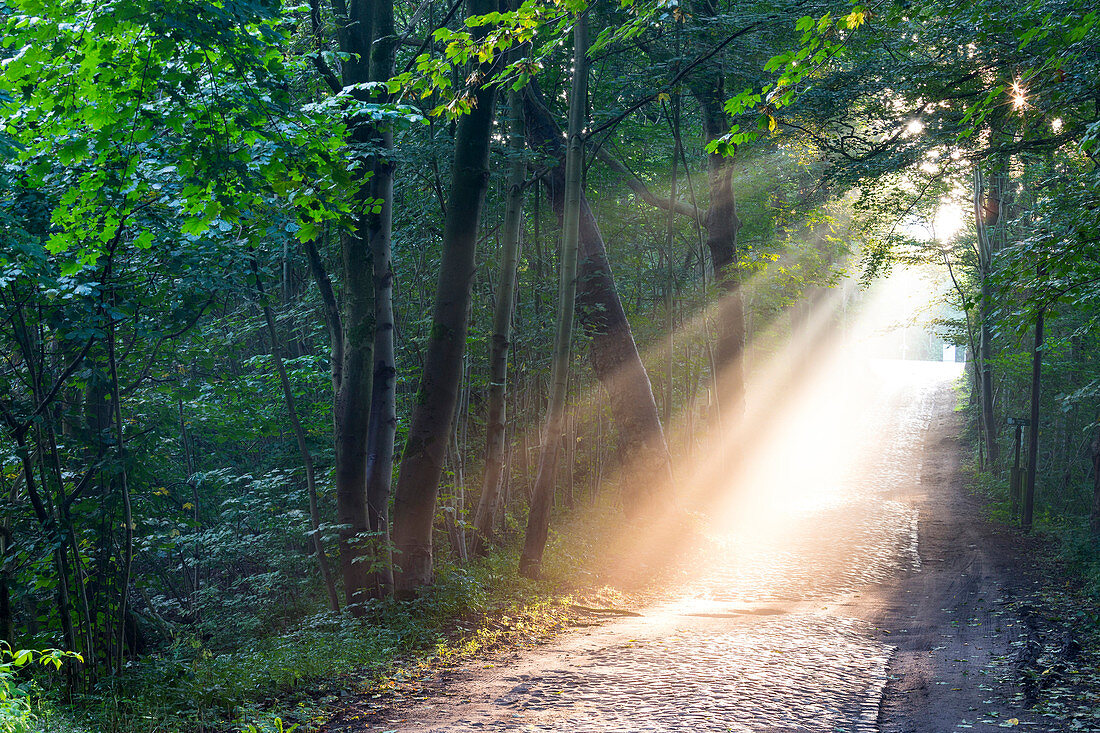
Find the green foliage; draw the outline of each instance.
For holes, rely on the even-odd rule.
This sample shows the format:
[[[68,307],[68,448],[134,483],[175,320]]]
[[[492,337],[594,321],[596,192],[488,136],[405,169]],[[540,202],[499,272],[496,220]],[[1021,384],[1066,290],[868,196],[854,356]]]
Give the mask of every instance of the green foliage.
[[[805,15],[795,23],[795,30],[801,32],[798,49],[784,52],[771,57],[763,66],[764,72],[779,72],[773,82],[766,84],[758,91],[748,88],[728,100],[725,105],[725,112],[735,118],[758,108],[760,112],[756,121],[756,130],[741,130],[740,124],[734,123],[728,133],[707,143],[707,152],[731,156],[738,145],[757,140],[761,132],[770,133],[777,131],[778,123],[776,112],[794,103],[799,93],[798,86],[809,80],[824,75],[827,67],[845,51],[848,36],[866,22],[869,12],[865,6],[855,3],[849,13],[836,17],[829,11],[817,19]]]
[[[903,217],[929,216],[941,197],[964,198],[972,167],[1009,157],[1022,198],[992,269],[999,409],[1020,411],[1028,368],[1027,335],[1039,305],[1051,313],[1042,435],[1055,435],[1040,471],[1040,517],[1080,519],[1088,482],[1081,446],[1096,428],[1098,278],[1096,145],[1094,15],[1046,1],[1019,8],[927,1],[870,9],[861,5],[733,4],[707,15],[675,2],[529,0],[511,11],[447,20],[398,5],[411,26],[398,47],[397,77],[329,92],[309,62],[324,61],[336,75],[360,58],[332,50],[343,18],[265,2],[8,0],[0,10],[5,25],[0,182],[0,493],[6,528],[0,578],[12,592],[13,622],[31,645],[82,650],[81,683],[93,687],[63,712],[89,731],[187,731],[219,724],[254,732],[307,728],[331,700],[327,690],[389,675],[402,660],[450,657],[495,643],[484,615],[518,617],[534,628],[621,520],[613,490],[600,493],[599,507],[554,532],[543,585],[516,579],[511,551],[466,566],[446,557],[440,532],[437,584],[415,602],[373,601],[365,621],[325,612],[300,459],[257,306],[254,260],[275,314],[277,335],[317,474],[321,544],[335,565],[331,353],[320,286],[298,244],[313,244],[339,301],[349,296],[341,239],[349,226],[382,211],[383,199],[361,193],[379,156],[373,132],[394,133],[394,248],[399,442],[416,392],[424,346],[436,333],[431,318],[455,121],[480,85],[539,83],[554,115],[569,77],[568,36],[579,11],[595,30],[591,121],[595,146],[614,151],[649,188],[664,196],[677,150],[677,198],[705,212],[710,151],[738,153],[732,185],[737,207],[740,274],[758,353],[774,348],[806,294],[835,285],[858,253],[870,274],[947,255],[959,267],[961,311],[976,316],[981,281],[970,238],[931,246],[904,235]],[[696,399],[709,382],[710,308],[717,297],[702,222],[626,200],[623,180],[596,161],[586,171],[586,194],[607,239],[611,269],[660,401],[703,424],[713,417]],[[543,192],[528,194],[509,380],[509,541],[521,531],[552,334],[557,223]],[[443,494],[468,515],[479,482],[489,327],[507,154],[494,134],[490,183],[473,285],[476,302]],[[587,359],[575,359],[572,391],[598,403],[580,414],[573,477],[581,494],[604,472],[616,435]],[[1012,83],[1026,86],[1027,107],[1013,110]],[[349,130],[369,124],[372,140],[348,142]],[[531,152],[529,170],[542,171],[548,161]],[[666,358],[667,328],[682,334]],[[969,324],[949,323],[959,341]],[[117,444],[116,406],[126,445]],[[428,36],[426,49],[403,42]]]
[[[32,703],[33,681],[29,682],[19,683],[16,676],[19,670],[37,665],[59,671],[65,659],[74,659],[82,662],[80,655],[55,649],[39,650],[22,649],[14,650],[5,642],[0,641],[0,733],[31,733],[35,722],[34,707]]]
[[[265,716],[265,719],[258,724],[252,723],[245,724],[240,730],[240,733],[291,733],[300,727],[297,723],[285,728],[281,718],[275,716]]]
[[[493,628],[500,617],[529,618],[534,628],[550,601],[544,587],[516,577],[512,571],[517,557],[510,551],[470,567],[443,566],[437,585],[418,600],[406,604],[389,600],[373,603],[365,620],[327,613],[306,616],[278,634],[266,629],[240,629],[232,646],[215,649],[198,637],[176,639],[168,653],[134,666],[117,679],[104,680],[93,695],[78,698],[70,721],[78,728],[99,733],[184,732],[194,729],[194,721],[242,720],[241,732],[289,730],[311,723],[315,711],[308,695],[299,699],[294,691],[318,689],[327,701],[337,689],[357,684],[348,674],[383,681],[403,665],[434,659],[450,659],[475,652],[496,638]],[[246,610],[222,611],[221,624],[247,617]],[[276,695],[283,696],[279,707],[270,710],[262,705]]]
[[[105,5],[71,0],[13,0],[6,4],[4,45],[12,55],[5,62],[0,87],[10,99],[3,108],[4,129],[17,149],[21,189],[44,192],[50,199],[48,247],[51,254],[69,253],[63,276],[91,266],[125,239],[141,250],[150,247],[161,226],[176,229],[186,242],[207,235],[223,237],[249,223],[272,195],[297,207],[307,221],[325,221],[346,210],[339,187],[346,180],[339,154],[343,129],[330,117],[295,111],[287,86],[288,69],[279,46],[287,39],[275,7],[249,3],[211,3],[190,0],[158,5],[155,12],[131,1]]]

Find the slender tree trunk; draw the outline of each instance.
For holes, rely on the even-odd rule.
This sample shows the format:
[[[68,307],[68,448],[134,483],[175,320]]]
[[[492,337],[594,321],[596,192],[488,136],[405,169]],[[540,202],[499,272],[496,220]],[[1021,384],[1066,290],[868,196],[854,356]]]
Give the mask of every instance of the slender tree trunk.
[[[6,642],[11,649],[15,647],[15,635],[14,616],[10,594],[13,578],[7,556],[12,542],[10,512],[6,512],[0,522],[0,641]],[[14,506],[18,499],[17,480],[13,479],[11,487],[3,492],[9,505]],[[0,475],[0,485],[6,479]]]
[[[1099,428],[1090,446],[1093,475],[1093,494],[1089,525],[1094,543],[1100,543],[1100,430]]]
[[[371,181],[372,197],[380,202],[380,209],[367,217],[374,271],[375,319],[372,389],[367,448],[367,494],[368,522],[372,536],[371,569],[367,590],[372,597],[381,598],[393,591],[392,555],[389,532],[389,505],[393,472],[395,434],[397,425],[396,412],[392,251],[392,216],[394,165],[388,156],[393,148],[393,130],[384,126],[377,131],[377,145],[380,149]],[[393,2],[376,0],[374,20],[375,41],[372,46],[371,77],[377,82],[393,76],[396,39],[394,32]]]
[[[14,616],[11,603],[10,594],[11,581],[8,571],[0,571],[0,640],[6,643],[10,648],[14,648],[15,643],[14,634]],[[8,531],[6,527],[0,530],[0,561],[6,560]]]
[[[666,291],[665,295],[666,317],[666,374],[664,408],[664,421],[666,426],[670,425],[672,420],[674,393],[675,331],[673,322],[674,310],[675,274],[672,255],[674,242],[675,210],[671,204],[677,200],[677,168],[679,160],[679,146],[680,140],[678,132],[680,109],[679,94],[672,99],[672,126],[674,133],[674,144],[672,157],[670,191],[669,198],[670,205],[667,212],[665,245],[666,261]]]
[[[508,176],[508,190],[503,229],[500,277],[497,288],[489,362],[490,369],[485,467],[482,490],[474,517],[474,530],[470,550],[474,557],[484,556],[492,539],[500,508],[501,487],[503,482],[506,429],[506,388],[508,377],[508,357],[514,308],[517,267],[523,219],[523,189],[526,167],[523,157],[524,147],[523,110],[521,95],[513,90],[509,95],[511,118],[509,148],[512,158]]]
[[[339,339],[334,336],[334,361],[338,350],[342,358],[338,370],[334,365],[334,434],[336,467],[337,519],[340,526],[341,566],[345,589],[345,603],[357,616],[363,613],[363,601],[387,588],[385,549],[380,559],[377,539],[385,533],[385,501],[378,497],[388,492],[387,464],[392,465],[392,423],[388,419],[387,393],[392,397],[392,307],[387,308],[392,280],[388,259],[392,213],[392,162],[376,154],[393,146],[388,131],[380,130],[366,117],[351,119],[349,144],[363,171],[373,171],[371,178],[360,181],[354,200],[357,218],[352,230],[341,235],[341,247],[344,287]],[[341,22],[337,35],[341,50],[349,55],[343,66],[344,86],[386,81],[393,71],[393,0],[353,0],[350,4],[337,0],[333,8]],[[373,406],[375,372],[383,374],[382,405]],[[375,101],[361,88],[354,93],[358,101]],[[368,469],[368,442],[374,450],[374,461]],[[375,341],[380,341],[383,353],[375,354]],[[373,212],[377,199],[382,199],[381,211]],[[389,450],[385,446],[387,433],[391,433]],[[315,258],[311,252],[311,266],[316,273]],[[371,473],[378,479],[368,486]]]
[[[567,479],[565,495],[565,506],[572,509],[575,503],[575,478],[578,464],[577,456],[576,408],[574,404],[569,410],[566,422],[567,426],[565,433],[566,447],[565,464],[567,468]]]
[[[990,280],[992,268],[993,245],[988,234],[986,209],[983,198],[983,182],[980,170],[975,167],[974,182],[974,199],[975,221],[978,244],[978,259],[980,283],[979,324],[979,356],[981,379],[981,406],[985,445],[990,470],[995,470],[999,463],[999,450],[994,409],[992,355],[992,313],[993,307]]]
[[[122,577],[119,604],[118,634],[115,670],[121,671],[125,649],[125,637],[127,613],[133,554],[133,532],[134,528],[126,462],[124,435],[121,408],[121,391],[119,385],[115,347],[115,337],[113,323],[108,329],[108,354],[110,373],[112,384],[116,448],[120,466],[119,479],[123,503],[123,520]],[[58,549],[65,567],[64,549]]]
[[[672,484],[671,461],[649,378],[642,363],[626,316],[617,292],[598,225],[582,191],[580,196],[577,291],[578,318],[590,340],[589,355],[594,373],[607,392],[613,421],[617,430],[617,451],[623,467],[623,506],[629,518],[640,514],[656,496],[655,492]],[[555,156],[560,163],[543,177],[552,208],[561,220],[565,209],[565,175],[562,136],[534,88],[530,86],[524,100],[529,146]]]
[[[432,324],[422,374],[395,490],[394,543],[399,571],[395,573],[395,589],[398,595],[407,598],[432,581],[432,530],[443,460],[457,403],[471,302],[478,225],[489,177],[489,153],[495,102],[495,87],[480,87],[474,92],[472,110],[459,120],[456,131],[454,159],[443,234],[443,255],[433,309]],[[482,15],[497,10],[497,0],[467,0],[468,15]],[[477,72],[479,79],[488,82],[493,68],[484,63]]]
[[[737,238],[741,227],[732,186],[733,160],[720,154],[708,154],[709,203],[705,216],[706,244],[711,256],[713,275],[719,294],[717,319],[715,391],[724,424],[732,424],[743,414],[745,394],[743,361],[746,336],[745,319]],[[726,133],[730,127],[724,111],[725,94],[720,77],[715,76],[702,86],[692,89],[702,108],[704,137],[708,142]]]
[[[13,431],[17,447],[17,454],[21,461],[25,486],[37,519],[44,530],[57,532],[58,526],[37,488],[32,458],[33,451],[26,438],[26,431],[23,427]],[[67,650],[75,650],[77,646],[77,636],[73,626],[68,587],[68,569],[63,548],[58,548],[52,553],[58,581],[56,601],[63,632],[63,639]]]
[[[1030,423],[1028,435],[1028,463],[1021,524],[1024,531],[1029,533],[1032,527],[1038,454],[1042,360],[1044,344],[1044,308],[1040,308],[1037,313],[1035,326],[1030,394]]]
[[[278,336],[272,311],[265,298],[265,293],[254,258],[252,266],[271,345],[271,356],[279,378],[287,408],[288,414],[304,468],[311,524],[311,532],[312,542],[323,582],[327,592],[330,609],[335,613],[340,610],[336,588],[324,549],[322,539],[319,503],[316,485],[313,458],[307,442],[307,438],[299,418],[293,391],[285,367],[279,346]]]
[[[462,517],[464,511],[465,497],[465,472],[463,466],[462,453],[456,429],[453,436],[453,441],[450,453],[450,461],[454,476],[453,493],[447,506],[444,507],[444,517],[454,558],[459,563],[465,564],[469,558]]]
[[[308,240],[303,246],[312,274],[321,296],[323,306],[322,311],[330,338],[330,360],[333,395],[338,393],[342,379],[343,357],[343,333],[340,310],[330,278],[321,257],[316,240]]]
[[[555,326],[550,396],[541,455],[519,568],[520,575],[531,578],[539,575],[548,532],[567,396],[573,322],[576,301],[584,142],[582,134],[587,113],[587,78],[588,74],[586,17],[582,11],[574,20],[574,57],[572,89],[570,99],[562,210],[562,241],[559,270],[558,314]]]
[[[960,307],[963,313],[966,323],[967,343],[972,358],[975,354],[975,336],[970,314],[966,306],[966,297],[964,291],[955,275],[951,261],[946,251],[942,256],[954,286],[960,298]],[[981,376],[979,370],[975,368],[973,376],[973,385],[971,391],[971,398],[982,391]],[[979,451],[979,470],[984,470],[984,460],[981,437],[979,437],[978,445]],[[979,432],[984,435],[984,415],[979,413]]]

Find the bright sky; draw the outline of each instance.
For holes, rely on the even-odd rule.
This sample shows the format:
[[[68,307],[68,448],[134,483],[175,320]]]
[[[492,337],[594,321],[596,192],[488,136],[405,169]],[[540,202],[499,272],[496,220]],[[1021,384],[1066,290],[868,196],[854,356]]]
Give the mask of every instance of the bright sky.
[[[950,241],[968,225],[968,212],[955,200],[944,197],[940,202],[938,209],[931,222],[923,220],[911,220],[903,223],[899,228],[903,233],[915,239],[922,241],[934,240],[945,243]]]

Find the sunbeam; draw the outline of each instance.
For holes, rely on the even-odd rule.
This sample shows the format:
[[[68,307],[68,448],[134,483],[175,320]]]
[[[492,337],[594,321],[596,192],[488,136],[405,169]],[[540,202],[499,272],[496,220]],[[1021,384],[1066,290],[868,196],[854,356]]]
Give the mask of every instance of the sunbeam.
[[[691,416],[707,409],[707,390],[687,401],[667,428],[670,445],[695,445],[675,455],[673,501],[648,515],[645,522],[621,525],[611,538],[605,537],[596,570],[619,582],[643,579],[672,558],[688,558],[703,538],[712,546],[717,541],[742,558],[738,565],[746,595],[767,591],[770,582],[788,582],[765,566],[808,524],[837,519],[854,500],[852,486],[859,485],[869,459],[850,446],[868,446],[875,457],[890,436],[876,434],[883,426],[868,416],[882,416],[881,402],[915,385],[938,385],[957,376],[962,365],[880,359],[883,338],[927,306],[935,295],[920,278],[903,274],[862,290],[850,279],[820,293],[792,329],[786,319],[775,319],[756,334],[756,341],[783,345],[766,351],[745,347],[755,354],[746,378],[748,396],[743,412],[723,425],[711,418],[703,435]],[[687,321],[672,341],[676,347],[698,337],[715,306]],[[747,288],[764,286],[766,275],[745,283]],[[610,475],[606,483],[615,484],[630,471]],[[599,489],[597,501],[606,501],[606,489]],[[620,487],[627,501],[633,487]],[[901,511],[897,506],[884,505],[883,511]],[[594,513],[587,509],[576,515],[588,518]],[[578,402],[590,409],[591,399]],[[707,562],[697,568],[705,573]]]

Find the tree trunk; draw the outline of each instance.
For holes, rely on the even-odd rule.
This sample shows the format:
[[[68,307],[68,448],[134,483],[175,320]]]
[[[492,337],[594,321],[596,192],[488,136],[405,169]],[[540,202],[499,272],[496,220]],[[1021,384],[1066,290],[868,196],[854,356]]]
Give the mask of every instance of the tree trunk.
[[[523,219],[523,186],[526,168],[523,158],[524,146],[523,111],[521,95],[513,90],[509,95],[511,122],[509,152],[513,156],[508,177],[508,190],[503,229],[500,278],[497,288],[489,362],[490,370],[486,435],[486,456],[482,490],[475,514],[470,553],[476,557],[485,556],[492,537],[500,507],[501,487],[503,483],[506,428],[506,389],[508,373],[508,353],[511,342],[511,328],[515,298],[515,287]]]
[[[743,361],[746,332],[739,257],[737,249],[737,238],[741,225],[732,186],[733,160],[723,155],[708,154],[709,204],[705,215],[706,243],[711,256],[713,274],[719,293],[715,350],[716,372],[713,376],[720,415],[724,423],[731,424],[743,415],[745,394]],[[707,143],[729,132],[729,124],[724,111],[725,94],[720,77],[716,75],[700,85],[693,85],[692,90],[702,108],[704,137]]]
[[[674,240],[675,214],[674,206],[670,205],[667,212],[665,245],[666,269],[665,299],[666,315],[666,337],[667,341],[664,410],[664,422],[666,426],[671,425],[672,420],[674,396],[675,340],[674,314],[675,274],[672,255]],[[680,109],[680,98],[678,94],[672,98],[672,127],[674,135],[674,144],[672,156],[669,202],[675,202],[677,198],[677,171],[680,149],[679,123]]]
[[[960,299],[959,307],[965,318],[968,349],[972,357],[975,353],[975,336],[970,314],[966,306],[966,295],[955,274],[949,255],[944,251],[942,257],[956,291]],[[971,389],[971,405],[975,395],[982,391],[982,384],[980,371],[975,368],[973,376],[973,385]],[[984,464],[981,438],[979,435],[978,447],[979,471],[984,470]],[[985,420],[983,414],[979,414],[979,431],[983,434]]]
[[[331,363],[334,406],[333,415],[336,498],[336,517],[339,528],[340,563],[346,604],[354,615],[361,615],[363,594],[370,584],[364,559],[368,548],[362,540],[370,530],[366,507],[365,464],[367,426],[364,416],[368,411],[372,376],[366,365],[372,357],[372,343],[352,342],[344,324],[356,324],[357,337],[374,326],[368,300],[371,296],[372,270],[369,258],[356,264],[355,255],[364,253],[363,240],[352,234],[344,234],[341,238],[343,279],[347,293],[342,309],[338,304],[315,242],[307,242],[305,248],[313,275],[321,292],[331,344]]]
[[[1044,342],[1044,308],[1039,308],[1035,325],[1030,396],[1030,423],[1028,435],[1028,463],[1021,524],[1024,531],[1029,533],[1032,528],[1037,467],[1041,385],[1041,373]]]
[[[362,614],[369,584],[369,526],[366,491],[366,457],[372,381],[374,315],[373,272],[370,248],[365,229],[365,222],[360,221],[355,230],[342,235],[343,278],[344,284],[342,323],[343,362],[339,387],[335,395],[334,426],[336,505],[346,606],[357,615]],[[364,184],[356,197],[358,206],[365,207],[371,188]]]
[[[125,649],[126,625],[128,613],[129,587],[131,582],[133,557],[133,537],[134,525],[128,479],[121,402],[122,397],[119,383],[115,347],[115,331],[113,323],[108,329],[108,355],[113,397],[113,415],[115,422],[115,444],[120,468],[118,473],[123,507],[122,577],[120,590],[117,647],[115,659],[115,671],[122,672]],[[62,570],[66,567],[64,548],[58,548]]]
[[[360,181],[354,197],[356,220],[353,229],[340,237],[344,288],[338,338],[333,336],[333,358],[340,357],[340,366],[334,365],[334,428],[337,519],[340,526],[341,566],[345,589],[345,603],[355,615],[363,614],[363,602],[387,587],[385,549],[379,558],[377,538],[385,535],[385,500],[378,499],[381,493],[388,495],[388,477],[371,482],[369,477],[387,475],[387,463],[392,466],[392,422],[388,420],[386,394],[392,399],[392,307],[390,303],[391,274],[389,260],[392,213],[392,162],[377,157],[377,150],[392,147],[392,140],[367,117],[351,119],[349,144],[363,171],[372,171],[371,177]],[[350,54],[343,66],[343,86],[386,81],[393,72],[393,0],[354,0],[349,4],[336,0],[334,10],[342,22],[337,32],[341,51]],[[382,403],[374,406],[376,372],[384,376],[377,390]],[[364,89],[354,92],[358,101],[374,101]],[[326,320],[332,321],[330,299],[321,288],[326,302]],[[382,199],[381,212],[371,213],[377,199]],[[391,433],[389,450],[385,446],[387,432]],[[311,267],[316,271],[315,258],[311,252]],[[380,343],[379,354],[374,353],[376,340]],[[368,454],[375,458],[368,468]]]
[[[398,553],[394,587],[399,596],[408,597],[432,580],[432,530],[442,466],[457,401],[471,300],[478,225],[489,177],[489,152],[495,101],[495,87],[479,87],[473,95],[473,109],[459,120],[456,131],[454,159],[443,234],[443,255],[433,309],[432,323],[422,374],[395,490],[394,545]],[[467,0],[468,15],[482,15],[498,9],[495,0]],[[493,68],[486,63],[478,71],[479,78],[487,81]]]
[[[394,348],[393,276],[392,265],[392,216],[394,165],[388,155],[393,149],[393,133],[389,126],[376,130],[376,145],[381,150],[375,161],[371,183],[371,196],[381,203],[379,211],[368,216],[368,228],[374,271],[375,318],[372,387],[367,447],[367,517],[371,535],[371,566],[367,592],[371,597],[382,598],[393,591],[392,555],[389,532],[389,504],[392,482],[396,425],[396,366]],[[375,1],[374,32],[377,40],[373,43],[370,74],[374,81],[383,81],[393,76],[396,39],[394,32],[393,1]]]
[[[11,582],[9,574],[6,570],[0,570],[0,640],[6,643],[11,648],[15,647],[14,628],[14,617],[10,597],[10,588]],[[0,561],[5,561],[7,552],[6,541],[8,534],[7,529],[3,528],[0,532]]]
[[[572,88],[570,99],[562,213],[562,240],[559,271],[558,313],[555,326],[550,397],[538,473],[535,482],[519,569],[521,575],[531,578],[538,577],[548,535],[567,394],[572,334],[577,288],[577,261],[578,257],[584,145],[583,130],[587,112],[587,78],[588,74],[586,17],[582,11],[574,20],[574,56]]]
[[[1093,472],[1093,497],[1089,525],[1094,543],[1100,543],[1100,430],[1099,428],[1090,446]]]
[[[598,225],[582,191],[580,198],[578,285],[578,318],[590,340],[589,355],[595,375],[607,391],[613,420],[617,430],[617,450],[623,466],[623,505],[628,517],[639,515],[658,489],[671,486],[672,478],[670,457],[649,378],[642,363],[627,319],[617,292]],[[564,148],[561,134],[534,87],[528,87],[525,102],[528,141],[532,149],[541,150],[557,158],[560,164],[542,177],[552,206],[560,221],[564,213],[565,193]]]
[[[32,457],[33,452],[26,438],[26,426],[22,426],[12,431],[17,447],[16,452],[20,459],[27,494],[42,529],[50,533],[60,531],[56,521],[51,515],[42,496],[37,490]],[[68,587],[68,568],[63,547],[58,547],[52,554],[57,580],[56,602],[63,632],[63,640],[67,650],[72,651],[77,649],[77,636],[73,626]]]
[[[979,349],[982,419],[986,453],[991,472],[999,465],[999,450],[995,420],[993,390],[992,351],[992,298],[990,280],[992,268],[993,246],[987,231],[987,213],[983,198],[983,185],[981,171],[975,167],[974,182],[974,199],[975,221],[978,244],[978,262],[980,283],[979,326]]]

